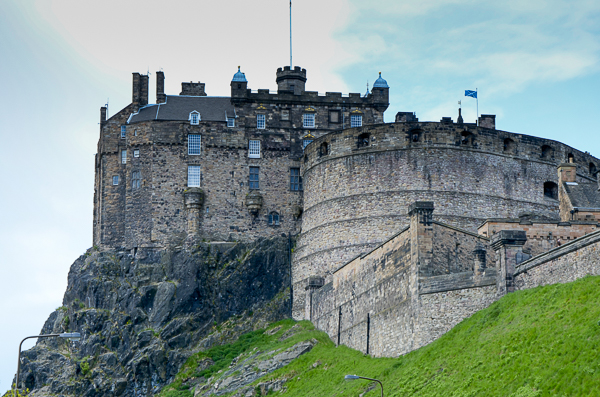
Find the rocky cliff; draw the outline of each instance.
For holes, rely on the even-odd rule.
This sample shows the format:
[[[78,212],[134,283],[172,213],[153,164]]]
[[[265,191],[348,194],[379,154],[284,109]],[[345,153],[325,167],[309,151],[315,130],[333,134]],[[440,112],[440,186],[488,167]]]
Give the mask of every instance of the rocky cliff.
[[[82,332],[81,342],[70,342],[56,338],[43,340],[23,354],[21,386],[33,390],[32,396],[152,396],[173,380],[181,366],[191,354],[218,344],[234,340],[242,333],[263,327],[268,323],[290,316],[290,281],[289,242],[287,236],[250,243],[203,243],[191,249],[178,248],[167,250],[138,249],[134,252],[99,251],[91,249],[75,261],[71,268],[62,306],[50,315],[41,333]],[[223,327],[225,320],[229,326]]]

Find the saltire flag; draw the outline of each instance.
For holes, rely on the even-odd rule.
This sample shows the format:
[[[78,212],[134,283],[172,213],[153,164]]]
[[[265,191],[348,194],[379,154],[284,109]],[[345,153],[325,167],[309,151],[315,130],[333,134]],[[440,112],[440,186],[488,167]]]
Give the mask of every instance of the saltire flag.
[[[477,98],[477,91],[467,90],[465,90],[465,96],[470,97]]]

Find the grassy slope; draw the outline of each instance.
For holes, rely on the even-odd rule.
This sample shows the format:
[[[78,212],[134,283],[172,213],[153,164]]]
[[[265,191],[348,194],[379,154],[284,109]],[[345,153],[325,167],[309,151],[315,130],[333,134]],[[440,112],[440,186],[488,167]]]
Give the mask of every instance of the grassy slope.
[[[600,396],[600,277],[587,277],[574,283],[548,286],[509,294],[488,308],[479,312],[462,322],[436,342],[400,358],[372,358],[343,346],[336,347],[324,333],[315,331],[309,322],[300,323],[305,330],[284,342],[277,342],[283,331],[294,324],[290,319],[277,324],[284,328],[272,337],[257,331],[233,344],[199,354],[218,357],[217,351],[229,350],[231,358],[225,358],[221,366],[241,352],[256,347],[263,351],[290,346],[300,340],[315,338],[320,341],[311,352],[302,356],[287,366],[258,381],[262,382],[283,377],[288,377],[286,396],[357,396],[370,385],[367,381],[343,381],[344,374],[355,374],[381,379],[387,396]],[[177,380],[192,375],[198,358],[193,356]],[[188,392],[168,392],[166,388],[161,395],[166,397],[189,396]],[[380,390],[376,388],[365,396],[379,396]]]

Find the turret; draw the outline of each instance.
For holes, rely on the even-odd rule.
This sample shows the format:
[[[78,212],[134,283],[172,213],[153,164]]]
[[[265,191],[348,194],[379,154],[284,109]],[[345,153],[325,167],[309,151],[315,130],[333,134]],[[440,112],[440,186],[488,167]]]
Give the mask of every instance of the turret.
[[[244,73],[240,71],[240,66],[238,66],[238,71],[235,73],[231,82],[231,98],[243,98],[247,97],[247,81]]]
[[[373,85],[371,92],[373,96],[373,101],[375,109],[381,112],[383,112],[388,108],[389,104],[389,87],[386,80],[381,77],[381,72],[379,72],[379,76]]]
[[[306,69],[303,69],[297,66],[292,70],[288,65],[283,68],[278,68],[276,75],[276,81],[278,85],[278,92],[291,92],[296,95],[300,95],[305,92],[306,73]]]

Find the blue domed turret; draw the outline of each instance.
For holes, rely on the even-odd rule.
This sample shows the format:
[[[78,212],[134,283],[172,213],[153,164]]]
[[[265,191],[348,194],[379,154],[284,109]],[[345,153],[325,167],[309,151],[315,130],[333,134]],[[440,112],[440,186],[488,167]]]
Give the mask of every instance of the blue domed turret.
[[[240,71],[240,66],[238,66],[238,70],[234,75],[232,81],[233,82],[247,82],[246,78],[244,73]]]
[[[389,88],[389,87],[386,80],[381,77],[381,72],[379,72],[379,76],[378,78],[373,85],[373,88]]]

